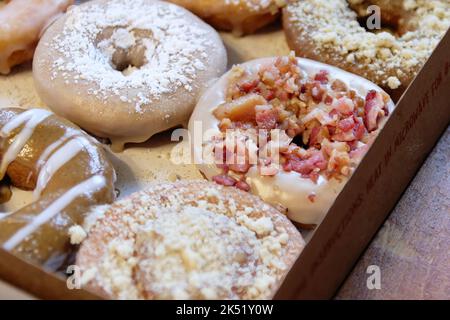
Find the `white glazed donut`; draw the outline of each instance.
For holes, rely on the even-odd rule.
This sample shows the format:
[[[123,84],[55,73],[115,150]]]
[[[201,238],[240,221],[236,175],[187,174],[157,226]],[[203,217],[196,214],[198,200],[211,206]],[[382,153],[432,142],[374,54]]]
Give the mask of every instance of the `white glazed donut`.
[[[349,178],[394,107],[388,95],[377,86],[369,81],[331,66],[305,59],[291,57],[267,58],[252,61],[236,67],[225,75],[202,96],[189,123],[191,137],[198,141],[198,133],[203,131],[203,146],[194,143],[193,153],[195,161],[201,171],[207,178],[224,185],[233,185],[258,195],[268,203],[281,206],[287,210],[289,218],[309,227],[320,223]],[[243,129],[257,129],[260,134],[266,132],[272,141],[264,147],[267,141],[255,138],[255,134]],[[222,143],[234,135],[245,142],[243,149],[238,149],[237,145]],[[257,152],[257,161],[251,162],[250,150]],[[240,163],[235,154],[244,155]],[[274,136],[277,131],[279,139]]]
[[[126,142],[144,142],[154,134],[176,126],[186,124],[201,92],[213,78],[220,76],[226,69],[226,51],[217,32],[185,9],[169,3],[153,0],[122,1],[118,0],[94,0],[72,8],[65,16],[57,21],[47,30],[37,48],[33,68],[33,73],[37,90],[41,98],[52,110],[74,122],[95,135],[112,139],[114,149],[121,149]]]

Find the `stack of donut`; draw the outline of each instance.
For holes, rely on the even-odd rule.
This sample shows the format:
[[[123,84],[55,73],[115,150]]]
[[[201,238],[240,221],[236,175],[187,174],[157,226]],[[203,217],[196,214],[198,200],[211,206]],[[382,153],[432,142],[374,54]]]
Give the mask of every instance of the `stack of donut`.
[[[94,0],[72,6],[73,1],[62,0],[0,1],[0,74],[8,74],[14,66],[33,59],[33,75],[37,92],[51,112],[44,109],[11,107],[0,109],[0,203],[8,201],[11,195],[8,185],[34,192],[33,202],[13,212],[0,214],[0,244],[2,248],[30,262],[51,270],[63,270],[75,250],[77,264],[82,269],[82,285],[102,297],[116,299],[271,299],[306,245],[299,230],[315,228],[323,219],[395,108],[389,93],[396,97],[408,86],[450,25],[450,2],[446,0],[371,1],[361,0],[169,0]],[[112,152],[124,150],[127,143],[140,143],[163,131],[188,124],[192,138],[193,159],[207,180],[157,184],[116,202],[115,171],[107,150],[96,138],[111,142]],[[241,35],[252,33],[273,22],[281,15],[288,43],[293,51],[290,55],[249,61],[226,72],[227,53],[219,35],[212,27]],[[360,22],[372,18],[370,11],[372,4],[381,9],[381,26],[387,30],[369,31]],[[200,146],[195,143],[199,131],[202,136]]]

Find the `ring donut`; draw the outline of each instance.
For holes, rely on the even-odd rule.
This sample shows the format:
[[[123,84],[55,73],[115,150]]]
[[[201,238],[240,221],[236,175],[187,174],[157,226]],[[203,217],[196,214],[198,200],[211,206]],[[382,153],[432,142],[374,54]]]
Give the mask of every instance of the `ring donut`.
[[[304,242],[300,234],[285,216],[256,197],[234,188],[226,188],[207,181],[180,182],[159,184],[96,211],[96,215],[100,217],[90,228],[88,238],[82,242],[76,261],[81,270],[82,285],[105,298],[128,299],[270,299],[304,247]]]
[[[32,59],[34,51],[40,37],[42,30],[52,22],[54,18],[66,10],[69,5],[73,4],[73,0],[5,0],[3,4],[0,2],[0,74],[8,74],[13,66],[17,65]]]
[[[300,56],[330,64],[359,75],[375,83],[396,95],[404,91],[427,60],[436,46],[450,26],[450,2],[446,0],[416,0],[410,1],[400,0],[390,1],[380,0],[376,1],[358,0],[304,0],[302,1],[289,1],[283,13],[284,28],[289,45]],[[383,23],[392,26],[396,34],[385,31],[371,32],[360,26],[357,20],[359,16],[363,17],[367,16],[367,9],[371,5],[380,6]]]
[[[68,229],[72,226],[82,224],[85,214],[91,206],[111,203],[115,197],[114,187],[115,171],[100,145],[77,127],[66,120],[58,117],[46,110],[36,109],[5,108],[0,110],[0,175],[2,180],[7,174],[13,186],[27,190],[34,190],[34,199],[32,203],[14,212],[0,217],[0,245],[5,249],[29,261],[53,270],[61,266],[70,253]]]
[[[70,120],[94,135],[112,140],[114,150],[120,150],[126,142],[144,142],[153,135],[176,126],[186,124],[200,94],[211,80],[221,75],[225,70],[227,62],[225,49],[219,35],[209,26],[185,9],[166,2],[151,0],[124,1],[118,0],[94,0],[71,8],[65,16],[54,23],[45,33],[37,48],[33,66],[33,74],[37,91],[42,99],[52,110]]]
[[[286,0],[168,0],[171,2],[184,7],[191,11],[215,27],[221,30],[232,31],[238,35],[253,33],[263,27],[275,21],[279,15],[281,9],[285,4]]]
[[[394,106],[388,95],[377,86],[369,81],[331,66],[290,55],[289,57],[267,58],[255,60],[236,67],[226,74],[202,96],[193,114],[189,126],[190,133],[194,140],[194,159],[204,176],[220,184],[237,187],[260,196],[266,202],[286,208],[289,218],[307,227],[320,223],[383,125]],[[203,132],[202,144],[197,143],[199,132]]]

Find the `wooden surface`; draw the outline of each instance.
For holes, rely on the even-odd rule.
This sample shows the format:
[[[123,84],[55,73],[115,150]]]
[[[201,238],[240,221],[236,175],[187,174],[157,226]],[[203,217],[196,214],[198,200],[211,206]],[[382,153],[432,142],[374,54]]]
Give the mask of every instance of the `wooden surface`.
[[[353,271],[337,294],[337,299],[450,299],[450,128],[449,128],[412,183],[389,218],[355,267]],[[368,290],[366,283],[368,275],[366,271],[369,265],[379,266],[381,273],[381,290]],[[0,283],[0,299],[20,299],[29,297],[22,292]]]
[[[359,261],[337,295],[337,299],[450,299],[450,127],[440,141],[392,213]],[[367,285],[367,268],[372,265],[380,267],[381,289],[368,290]]]

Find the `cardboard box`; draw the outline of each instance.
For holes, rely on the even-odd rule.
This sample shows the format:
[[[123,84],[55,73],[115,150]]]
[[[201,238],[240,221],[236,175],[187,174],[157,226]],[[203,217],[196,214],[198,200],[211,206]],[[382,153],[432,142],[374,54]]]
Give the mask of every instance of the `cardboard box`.
[[[308,299],[326,299],[332,297],[378,229],[382,224],[449,123],[450,118],[450,32],[449,31],[414,81],[398,102],[397,108],[374,144],[332,207],[323,223],[315,230],[302,254],[287,276],[275,299],[297,298]],[[53,299],[93,299],[97,297],[83,290],[68,290],[64,276],[51,274],[36,266],[30,265],[0,248],[0,277],[40,298]]]

